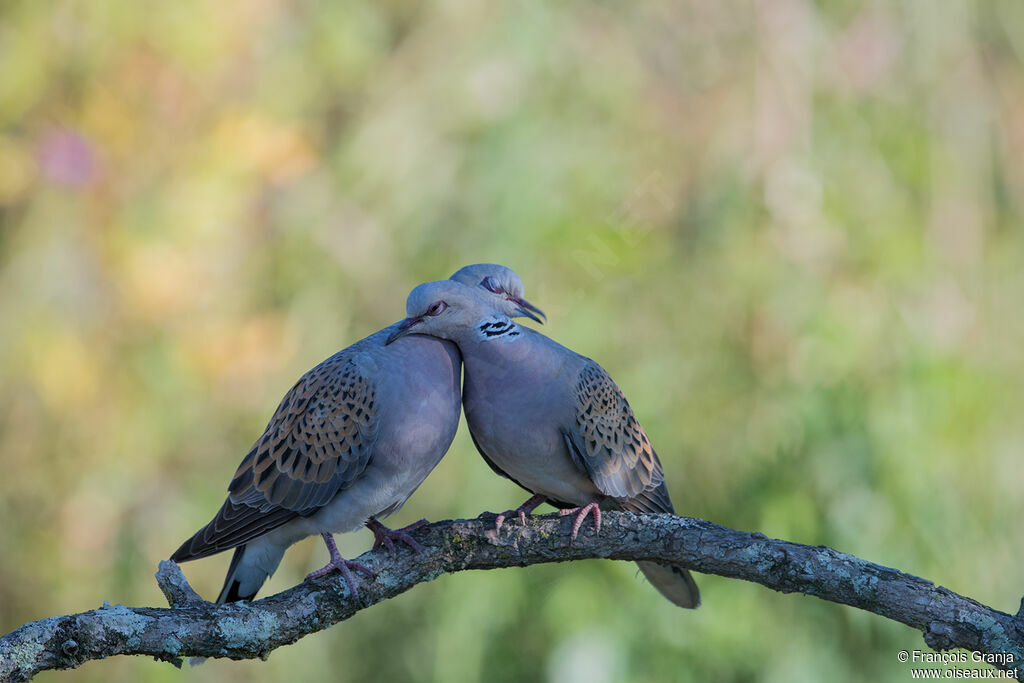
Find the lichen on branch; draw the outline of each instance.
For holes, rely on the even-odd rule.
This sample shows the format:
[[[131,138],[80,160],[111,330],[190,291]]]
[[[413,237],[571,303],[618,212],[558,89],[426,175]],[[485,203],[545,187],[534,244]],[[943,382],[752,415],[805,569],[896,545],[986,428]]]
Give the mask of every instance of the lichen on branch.
[[[201,600],[172,561],[162,561],[156,576],[170,608],[104,606],[87,612],[53,617],[29,623],[0,638],[0,681],[25,681],[41,670],[74,668],[89,660],[118,655],[147,655],[179,665],[184,657],[264,658],[275,649],[344,620],[359,611],[447,573],[471,569],[488,569],[595,558],[665,561],[701,572],[751,581],[785,593],[798,592],[873,612],[920,630],[929,646],[940,651],[955,648],[1000,655],[996,664],[1019,671],[1024,667],[1024,617],[995,610],[923,579],[822,546],[807,546],[731,529],[702,520],[672,516],[606,512],[600,534],[583,534],[570,543],[571,519],[550,515],[504,525],[500,534],[494,531],[494,517],[437,522],[413,532],[425,549],[422,555],[403,548],[393,559],[383,549],[367,552],[357,560],[377,571],[376,576],[358,578],[361,602],[352,601],[342,580],[334,574],[250,603],[214,604]]]

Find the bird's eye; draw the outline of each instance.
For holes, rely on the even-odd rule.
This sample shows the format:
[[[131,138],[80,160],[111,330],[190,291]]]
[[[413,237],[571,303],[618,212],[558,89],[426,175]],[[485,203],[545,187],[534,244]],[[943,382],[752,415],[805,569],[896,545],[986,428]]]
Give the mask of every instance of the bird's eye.
[[[506,290],[497,282],[495,278],[488,276],[481,281],[480,285],[495,294],[502,294]]]
[[[447,308],[447,304],[443,301],[435,301],[427,310],[427,315],[434,316],[438,315],[442,312]]]

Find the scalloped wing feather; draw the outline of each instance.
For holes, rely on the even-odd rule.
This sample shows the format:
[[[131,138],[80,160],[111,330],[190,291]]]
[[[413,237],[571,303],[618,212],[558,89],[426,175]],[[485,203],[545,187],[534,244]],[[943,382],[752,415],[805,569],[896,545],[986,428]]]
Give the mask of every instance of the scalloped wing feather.
[[[238,467],[229,488],[229,495],[214,519],[184,543],[171,559],[179,561],[204,557],[250,541],[298,517],[312,514],[358,477],[368,464],[378,434],[376,388],[359,370],[348,353],[340,352],[306,373],[283,398],[265,430]]]
[[[229,488],[231,501],[257,506],[263,509],[282,507],[305,514],[328,503],[338,492],[362,473],[368,463],[378,430],[376,388],[347,356],[338,353],[305,374],[284,397],[263,434],[240,465]]]
[[[585,471],[603,494],[618,499],[632,498],[660,485],[664,479],[661,465],[643,429],[637,420],[624,394],[603,368],[590,360],[580,372],[575,389],[577,401],[575,425],[565,433],[567,445],[575,464]]]

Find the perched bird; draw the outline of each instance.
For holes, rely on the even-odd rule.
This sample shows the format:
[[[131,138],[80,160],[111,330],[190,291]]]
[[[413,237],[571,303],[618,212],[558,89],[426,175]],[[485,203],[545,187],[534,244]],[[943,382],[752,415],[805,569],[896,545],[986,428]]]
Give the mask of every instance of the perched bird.
[[[393,553],[395,540],[419,550],[419,544],[407,533],[426,521],[391,531],[377,520],[398,510],[434,468],[449,447],[457,429],[461,405],[460,383],[461,357],[455,344],[416,334],[388,346],[384,342],[402,326],[398,322],[333,355],[305,374],[285,395],[266,428],[240,464],[229,487],[229,495],[213,520],[186,541],[170,558],[179,563],[236,548],[217,602],[250,600],[278,566],[287,547],[308,536],[320,533],[330,553],[330,563],[306,577],[315,578],[339,569],[355,598],[359,595],[350,570],[372,573],[367,567],[342,558],[331,534],[353,531],[365,525],[375,534],[374,547],[383,546]],[[490,281],[522,282],[508,268],[480,265],[462,268]]]
[[[183,543],[170,559],[180,563],[236,548],[217,603],[251,599],[279,564],[287,547],[308,536],[321,533],[331,556],[327,565],[306,578],[316,578],[336,569],[342,573],[354,597],[359,595],[350,570],[372,573],[367,567],[341,558],[331,534],[353,531],[365,525],[375,533],[375,546],[401,540],[417,548],[407,529],[392,531],[376,520],[398,510],[446,453],[458,426],[460,402],[460,355],[455,345],[420,335],[406,337],[400,346],[383,344],[398,326],[392,325],[331,356],[301,377],[283,398],[264,432],[241,462],[229,487],[229,495],[212,521]]]
[[[600,365],[531,329],[520,326],[481,289],[450,281],[425,282],[412,291],[407,301],[407,316],[386,341],[394,344],[413,332],[455,342],[462,353],[464,368],[463,404],[469,429],[477,448],[493,469],[535,495],[521,506],[498,517],[498,528],[508,514],[516,514],[523,518],[545,501],[561,509],[561,514],[576,514],[571,535],[574,540],[587,515],[593,515],[595,529],[599,531],[601,506],[635,512],[674,513],[659,459],[620,388]],[[696,608],[700,603],[699,591],[690,573],[682,567],[645,561],[637,563],[644,575],[668,600],[681,607]]]

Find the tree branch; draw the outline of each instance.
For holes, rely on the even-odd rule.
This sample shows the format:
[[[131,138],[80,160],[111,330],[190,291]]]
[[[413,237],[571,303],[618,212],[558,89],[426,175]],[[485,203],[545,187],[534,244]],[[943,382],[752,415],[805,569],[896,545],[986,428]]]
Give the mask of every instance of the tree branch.
[[[132,608],[119,605],[31,622],[0,638],[0,681],[23,681],[42,670],[74,668],[89,660],[117,655],[148,655],[180,666],[182,657],[266,658],[271,651],[346,619],[358,611],[446,573],[470,569],[490,569],[592,558],[668,561],[705,573],[755,582],[784,593],[797,592],[870,611],[922,631],[927,645],[937,650],[959,648],[998,656],[997,667],[1020,670],[1024,665],[1024,606],[1017,616],[998,611],[925,580],[827,548],[769,539],[761,534],[736,531],[706,521],[672,516],[607,512],[599,535],[583,532],[573,544],[569,540],[571,518],[538,517],[524,525],[511,521],[496,535],[492,516],[435,523],[413,532],[426,549],[422,556],[403,548],[393,560],[382,550],[367,552],[357,560],[378,571],[377,577],[359,578],[362,605],[351,600],[337,573],[250,603],[216,605],[199,599],[174,563],[163,560],[156,576],[171,608]]]

